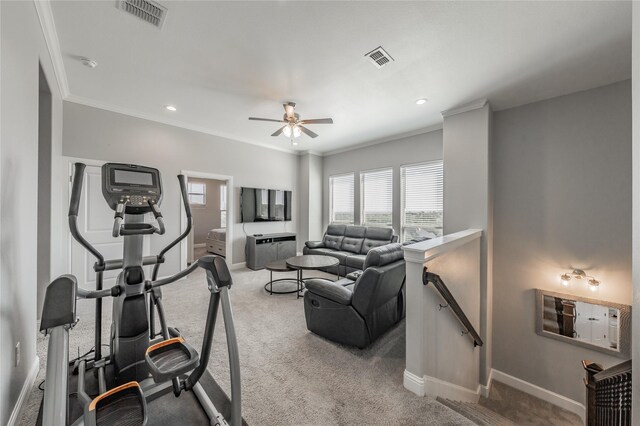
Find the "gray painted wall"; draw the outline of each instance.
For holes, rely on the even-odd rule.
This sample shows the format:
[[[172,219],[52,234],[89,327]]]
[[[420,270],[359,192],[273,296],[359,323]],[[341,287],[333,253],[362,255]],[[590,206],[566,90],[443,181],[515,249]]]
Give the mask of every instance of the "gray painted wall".
[[[355,186],[354,190],[355,208],[355,220],[356,224],[360,223],[360,181],[359,172],[388,167],[393,167],[393,204],[394,208],[393,215],[393,227],[396,233],[400,233],[400,166],[410,164],[442,159],[442,130],[434,131],[357,149],[324,157],[323,166],[322,233],[329,222],[329,177],[333,175],[355,172]]]
[[[595,296],[582,284],[574,281],[566,291],[560,286],[559,275],[573,267],[581,267],[603,282],[595,297],[608,301],[631,304],[631,84],[627,81],[495,113],[492,158],[494,177],[494,336],[493,365],[496,369],[575,400],[584,403],[583,371],[579,361],[587,359],[609,366],[618,363],[620,359],[539,336],[535,332],[534,289],[538,288],[591,297]]]
[[[49,82],[55,82],[53,70],[33,2],[0,2],[0,147],[0,338],[2,350],[0,354],[0,424],[7,424],[23,387],[30,371],[38,365],[36,350],[37,317],[37,277],[34,259],[37,249],[38,138],[39,61]],[[62,106],[58,87],[52,83],[52,155],[61,151],[61,112]],[[51,251],[51,266],[53,274],[57,272],[61,261],[59,253],[53,245]],[[21,349],[21,362],[15,367],[14,347],[19,341]],[[52,173],[59,176],[60,170],[54,167]],[[60,220],[57,210],[53,219]],[[57,204],[55,191],[52,203]]]
[[[298,249],[301,253],[305,241],[321,239],[323,234],[322,221],[322,186],[323,182],[322,175],[323,157],[308,153],[300,156],[298,164],[299,194],[299,228],[297,240]]]
[[[492,328],[491,324],[492,314],[492,248],[490,163],[489,159],[490,151],[492,111],[487,103],[483,106],[469,111],[445,115],[443,123],[444,197],[444,234],[450,234],[468,229],[482,229],[483,233],[480,244],[480,258],[479,323],[474,323],[485,343],[478,351],[480,361],[479,378],[480,384],[487,385],[491,366],[492,338]],[[462,297],[454,294],[455,298]]]
[[[637,260],[640,255],[640,3],[634,2],[632,7],[633,12],[632,53],[632,77],[633,145],[632,151],[633,165],[633,176],[632,180],[633,186],[633,221],[632,228],[633,242],[632,257]],[[640,312],[640,263],[636,261],[633,265],[633,312]],[[640,368],[635,368],[633,372],[632,385],[632,395],[640,395]],[[634,426],[640,424],[640,398],[635,397],[633,401],[632,413]],[[632,359],[640,360],[640,339],[636,339],[632,349]],[[640,330],[640,314],[632,315],[632,330]]]
[[[227,200],[235,206],[235,217],[230,217],[228,226],[233,226],[233,240],[232,263],[244,262],[245,235],[240,221],[239,200],[240,187],[266,187],[293,191],[293,202],[297,203],[297,155],[291,154],[125,115],[69,102],[64,102],[64,139],[63,154],[67,156],[107,161],[136,163],[157,167],[162,173],[165,193],[161,207],[167,228],[166,235],[151,237],[151,253],[156,253],[179,234],[180,211],[181,207],[178,183],[175,177],[182,170],[228,175],[234,178],[233,200]],[[244,227],[247,233],[295,232],[297,217],[290,222],[250,223]],[[161,275],[177,272],[179,268],[179,248],[168,253],[167,261],[161,269]]]
[[[195,205],[191,205],[193,220],[193,228],[192,232],[194,239],[194,244],[201,244],[206,243],[206,239],[208,232],[212,229],[216,229],[220,228],[221,213],[220,212],[220,186],[227,182],[211,179],[189,178],[188,182],[198,182],[206,184],[206,206]]]

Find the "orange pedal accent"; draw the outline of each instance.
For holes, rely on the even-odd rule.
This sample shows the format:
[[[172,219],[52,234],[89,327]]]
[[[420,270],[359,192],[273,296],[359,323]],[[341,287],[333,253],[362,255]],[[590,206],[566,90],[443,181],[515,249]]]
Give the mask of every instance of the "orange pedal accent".
[[[165,346],[170,345],[174,343],[182,343],[185,341],[184,338],[180,337],[176,337],[159,342],[147,348],[146,352],[148,355],[148,353]]]
[[[89,407],[89,411],[93,411],[99,401],[111,395],[128,388],[135,387],[140,387],[137,381],[132,381],[112,389],[100,395],[92,400]]]

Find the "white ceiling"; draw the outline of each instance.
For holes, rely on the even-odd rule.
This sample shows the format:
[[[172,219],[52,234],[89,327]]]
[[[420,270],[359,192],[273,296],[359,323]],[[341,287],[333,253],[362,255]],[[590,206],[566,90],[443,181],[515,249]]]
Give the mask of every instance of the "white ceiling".
[[[334,118],[334,125],[309,125],[320,136],[314,140],[302,135],[298,149],[325,153],[441,124],[440,112],[482,98],[487,98],[495,109],[502,109],[631,78],[631,2],[291,2],[180,2],[160,1],[169,9],[165,24],[161,30],[118,9],[115,0],[100,2],[53,2],[51,6],[70,94],[68,99],[253,143],[288,149],[292,148],[286,137],[269,137],[278,127],[277,123],[249,122],[247,116],[281,118],[283,101],[294,101],[302,118]],[[381,44],[396,61],[378,70],[363,55]],[[77,58],[87,56],[100,64],[94,70],[83,66]],[[163,109],[164,104],[174,104],[179,110],[173,114]],[[414,100],[425,97],[430,101],[418,107]]]

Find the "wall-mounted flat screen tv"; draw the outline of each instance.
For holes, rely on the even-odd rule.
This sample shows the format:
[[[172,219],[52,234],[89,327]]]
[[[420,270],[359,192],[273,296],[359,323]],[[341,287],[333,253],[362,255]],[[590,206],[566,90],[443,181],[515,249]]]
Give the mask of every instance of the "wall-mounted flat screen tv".
[[[241,222],[260,222],[283,221],[290,221],[292,216],[292,191],[242,187],[241,190],[241,204],[240,208],[241,216]]]

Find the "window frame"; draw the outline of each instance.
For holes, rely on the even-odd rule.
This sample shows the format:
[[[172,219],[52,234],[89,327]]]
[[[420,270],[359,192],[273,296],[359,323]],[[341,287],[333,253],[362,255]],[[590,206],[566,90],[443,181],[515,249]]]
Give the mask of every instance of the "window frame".
[[[220,228],[227,228],[227,184],[226,183],[219,185],[220,211]]]
[[[444,164],[443,159],[435,159],[437,160],[432,160],[406,164],[401,165],[399,170],[400,182],[400,227],[399,234],[400,242],[406,242],[405,235],[405,228],[421,228],[416,226],[407,226],[405,218],[406,190],[406,176],[405,169],[413,167],[424,166],[432,164],[439,163],[442,171],[442,198],[441,202],[442,206],[442,214],[441,212],[442,219],[441,228],[439,234],[430,230],[426,231],[432,233],[437,236],[443,236],[444,214]]]
[[[329,176],[329,224],[338,224],[355,225],[355,186],[356,172],[348,172],[346,173],[341,173]],[[352,221],[334,221],[334,210],[333,212],[334,204],[334,198],[333,196],[334,192],[333,179],[343,177],[351,177],[352,191],[352,207],[351,205]]]
[[[361,171],[359,172],[360,178],[360,222],[361,226],[387,227],[392,228],[393,227],[394,207],[394,168],[391,166]],[[391,208],[390,213],[390,220],[388,224],[372,223],[367,223],[365,219],[365,185],[364,180],[366,175],[370,173],[383,172],[389,172],[390,176],[390,204]]]
[[[206,207],[207,203],[206,201],[207,184],[204,182],[193,181],[191,182],[187,182],[187,195],[189,203],[192,206],[202,207]],[[194,192],[192,189],[192,185],[202,185],[202,192]],[[203,202],[201,203],[196,201],[192,201],[191,195],[200,196],[201,194]]]

